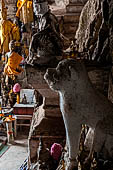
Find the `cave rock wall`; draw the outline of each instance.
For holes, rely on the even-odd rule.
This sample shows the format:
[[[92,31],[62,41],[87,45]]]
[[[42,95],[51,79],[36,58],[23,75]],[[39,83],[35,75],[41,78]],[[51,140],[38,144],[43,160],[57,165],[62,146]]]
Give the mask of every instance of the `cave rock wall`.
[[[112,32],[113,22],[111,22],[111,21],[113,17],[113,4],[112,0],[88,0],[81,13],[79,23],[78,29],[77,29],[75,37],[79,46],[79,50],[80,52],[87,51],[89,55],[89,59],[91,60],[95,60],[101,62],[111,62],[112,58],[112,48],[113,40]]]

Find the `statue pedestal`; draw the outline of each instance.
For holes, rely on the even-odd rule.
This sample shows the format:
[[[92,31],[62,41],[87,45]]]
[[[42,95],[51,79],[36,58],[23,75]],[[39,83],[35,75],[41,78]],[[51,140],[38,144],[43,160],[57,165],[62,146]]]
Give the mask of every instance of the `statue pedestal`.
[[[59,98],[58,94],[54,92],[49,89],[41,89],[37,91],[39,92],[39,94],[38,99],[39,97],[39,103],[41,104],[34,113],[33,116],[28,140],[29,144],[28,148],[29,152],[29,160],[31,163],[32,164],[33,162],[37,162],[37,150],[39,146],[39,141],[40,137],[42,138],[45,145],[50,149],[51,145],[54,143],[62,143],[65,138],[65,130],[62,114],[60,111],[59,104]]]
[[[79,13],[79,16],[81,12],[83,7],[87,0],[70,0],[68,5],[66,7],[66,12],[69,13]]]

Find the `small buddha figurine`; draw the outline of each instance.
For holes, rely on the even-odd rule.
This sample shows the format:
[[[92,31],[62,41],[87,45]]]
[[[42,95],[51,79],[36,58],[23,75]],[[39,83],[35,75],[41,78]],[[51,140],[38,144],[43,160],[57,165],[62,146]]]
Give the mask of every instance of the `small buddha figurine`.
[[[25,93],[22,100],[22,104],[27,104],[28,103],[27,100]]]

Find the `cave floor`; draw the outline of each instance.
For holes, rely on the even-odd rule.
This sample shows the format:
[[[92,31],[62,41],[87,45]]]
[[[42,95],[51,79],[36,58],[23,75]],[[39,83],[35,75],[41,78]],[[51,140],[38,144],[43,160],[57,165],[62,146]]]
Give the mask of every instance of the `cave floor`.
[[[15,140],[15,144],[13,145],[9,145],[9,149],[0,157],[0,170],[18,170],[23,163],[25,159],[26,159],[28,155],[27,140],[28,136],[20,136]]]

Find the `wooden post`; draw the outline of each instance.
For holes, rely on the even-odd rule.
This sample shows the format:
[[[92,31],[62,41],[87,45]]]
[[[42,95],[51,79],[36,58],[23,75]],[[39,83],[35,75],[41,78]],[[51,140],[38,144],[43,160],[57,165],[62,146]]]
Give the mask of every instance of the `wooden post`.
[[[14,125],[14,136],[16,139],[17,135],[17,118],[15,116]]]
[[[12,143],[10,144],[14,143],[14,138],[12,128],[12,121],[8,121],[10,122],[6,122],[7,133],[8,143]]]

